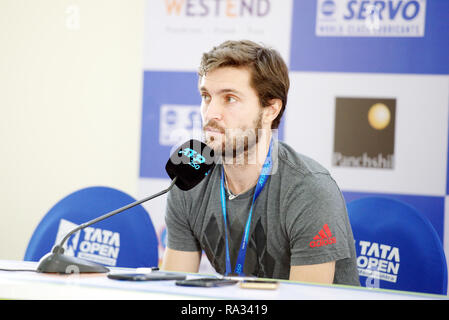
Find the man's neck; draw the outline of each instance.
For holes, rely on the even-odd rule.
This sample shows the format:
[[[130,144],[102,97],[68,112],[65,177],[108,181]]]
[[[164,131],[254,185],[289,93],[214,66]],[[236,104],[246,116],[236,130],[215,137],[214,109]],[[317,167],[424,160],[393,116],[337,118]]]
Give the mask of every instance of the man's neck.
[[[257,144],[253,146],[252,150],[248,150],[245,156],[246,161],[241,163],[237,162],[239,164],[223,164],[228,186],[233,195],[237,195],[241,194],[249,190],[256,185],[258,180],[264,163],[269,150],[269,147],[271,139],[271,134],[267,135],[262,135],[261,138]]]

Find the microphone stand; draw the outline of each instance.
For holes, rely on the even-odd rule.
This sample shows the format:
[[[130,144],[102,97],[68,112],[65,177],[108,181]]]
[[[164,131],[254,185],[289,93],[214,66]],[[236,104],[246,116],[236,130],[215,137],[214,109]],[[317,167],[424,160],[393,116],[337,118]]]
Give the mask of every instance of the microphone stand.
[[[174,177],[170,185],[167,189],[143,199],[139,200],[87,222],[82,224],[71,231],[65,236],[59,244],[54,246],[51,252],[42,257],[37,268],[37,272],[48,273],[104,273],[109,272],[109,269],[99,264],[79,258],[64,255],[64,250],[63,245],[73,234],[91,225],[131,208],[169,192],[175,184],[177,177]]]

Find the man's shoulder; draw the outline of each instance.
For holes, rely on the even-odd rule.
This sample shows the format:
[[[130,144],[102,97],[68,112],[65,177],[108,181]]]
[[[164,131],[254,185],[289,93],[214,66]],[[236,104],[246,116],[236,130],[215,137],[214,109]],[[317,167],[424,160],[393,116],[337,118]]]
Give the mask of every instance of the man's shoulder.
[[[282,171],[292,172],[302,176],[322,174],[329,175],[329,172],[324,166],[314,159],[298,152],[293,148],[285,142],[279,141],[278,146],[277,154],[279,169]]]

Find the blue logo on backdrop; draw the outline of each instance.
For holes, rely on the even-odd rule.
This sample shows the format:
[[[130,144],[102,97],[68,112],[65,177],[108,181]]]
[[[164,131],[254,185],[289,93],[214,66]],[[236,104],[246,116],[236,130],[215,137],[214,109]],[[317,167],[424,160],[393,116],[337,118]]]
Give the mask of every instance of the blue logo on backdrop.
[[[335,9],[336,7],[335,2],[331,0],[327,0],[323,2],[319,8],[320,9],[322,14],[326,16],[331,16],[335,13]]]
[[[201,124],[200,107],[201,99],[197,87],[198,78],[195,72],[159,72],[145,71],[143,89],[141,152],[140,157],[140,177],[168,178],[164,167],[172,152],[173,147],[193,138],[198,139],[198,134],[201,134]]]
[[[159,119],[159,145],[172,146],[184,142],[190,138],[201,139],[201,117],[199,105],[164,104],[159,107],[160,116]]]
[[[290,70],[297,71],[347,72],[392,73],[442,74],[449,74],[449,65],[447,61],[449,50],[448,32],[449,28],[449,1],[401,0],[319,0],[315,1],[294,1],[291,39]]]

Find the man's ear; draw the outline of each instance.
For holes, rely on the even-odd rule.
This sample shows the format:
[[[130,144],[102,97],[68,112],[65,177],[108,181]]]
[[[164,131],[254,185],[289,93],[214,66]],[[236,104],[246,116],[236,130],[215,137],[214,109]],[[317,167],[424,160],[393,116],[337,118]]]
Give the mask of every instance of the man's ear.
[[[269,123],[273,122],[276,119],[280,112],[282,108],[282,103],[281,99],[276,98],[274,99],[269,100],[269,105],[263,108],[264,118],[264,122]]]

